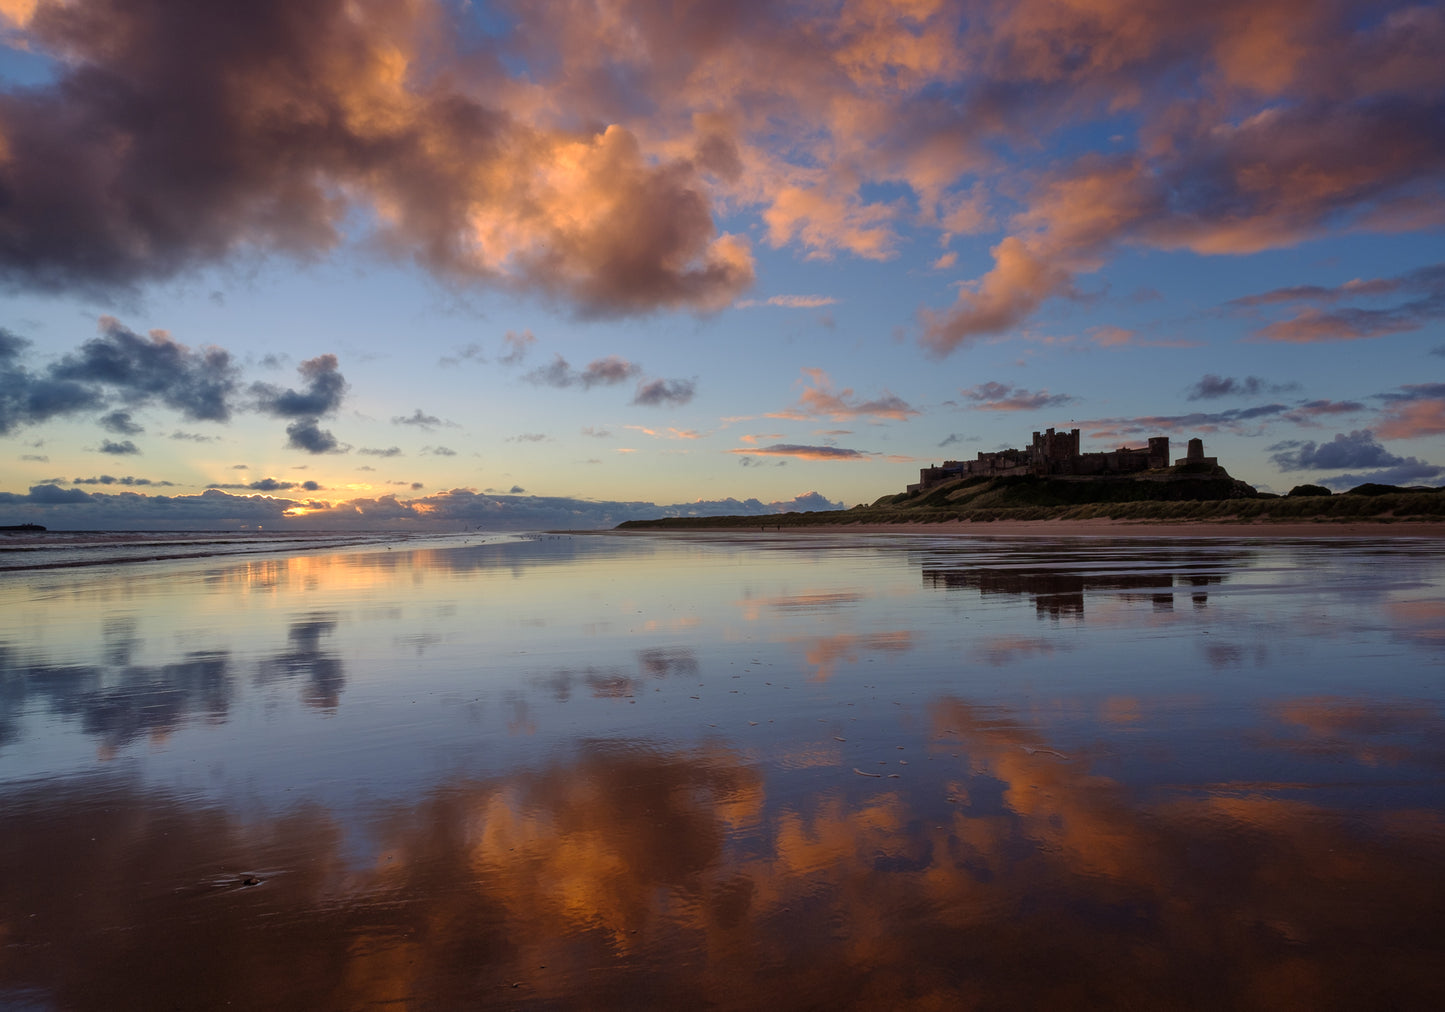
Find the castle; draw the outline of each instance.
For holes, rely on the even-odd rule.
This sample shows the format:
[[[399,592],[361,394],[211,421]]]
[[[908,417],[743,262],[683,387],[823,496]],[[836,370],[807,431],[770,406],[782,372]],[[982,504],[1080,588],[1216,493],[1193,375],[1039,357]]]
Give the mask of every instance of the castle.
[[[1170,441],[1167,436],[1149,437],[1146,448],[1121,447],[1115,450],[1090,453],[1079,453],[1080,435],[1078,428],[1065,433],[1049,428],[1045,433],[1033,432],[1031,445],[1026,449],[1009,449],[992,452],[981,452],[972,461],[945,461],[942,465],[920,469],[920,483],[908,486],[909,493],[916,493],[949,481],[967,477],[996,477],[1014,475],[1052,476],[1102,476],[1127,474],[1170,467]],[[1204,458],[1202,440],[1195,438],[1188,441],[1187,457],[1174,462],[1178,465],[1217,466],[1217,458]]]

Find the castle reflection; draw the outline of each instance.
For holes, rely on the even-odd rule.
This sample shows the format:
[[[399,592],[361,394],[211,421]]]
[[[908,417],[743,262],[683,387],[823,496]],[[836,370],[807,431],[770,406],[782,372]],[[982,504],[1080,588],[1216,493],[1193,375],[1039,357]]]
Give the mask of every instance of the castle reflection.
[[[1010,558],[1006,566],[974,561],[964,565],[965,553],[932,552],[921,561],[922,579],[926,587],[949,590],[969,589],[985,595],[1026,596],[1032,600],[1040,617],[1083,619],[1086,596],[1093,593],[1148,600],[1157,611],[1172,611],[1176,594],[1187,594],[1194,609],[1208,605],[1208,587],[1223,583],[1229,568],[1244,566],[1255,552],[1208,547],[1141,550],[1138,546],[1124,550],[1106,543],[1086,552],[1056,548],[1024,553],[1022,558]]]

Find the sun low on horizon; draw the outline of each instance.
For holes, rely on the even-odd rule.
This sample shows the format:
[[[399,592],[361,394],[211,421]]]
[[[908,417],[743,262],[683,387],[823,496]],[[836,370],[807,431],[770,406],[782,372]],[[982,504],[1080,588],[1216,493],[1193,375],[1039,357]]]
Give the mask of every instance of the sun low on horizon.
[[[892,0],[734,4],[617,0],[514,2],[0,0],[0,522],[78,529],[594,527],[661,515],[836,510],[901,491],[931,465],[1028,444],[1034,431],[1079,429],[1083,451],[1198,439],[1231,474],[1259,488],[1445,485],[1445,10],[1435,3],[1230,0],[1201,7],[1142,0]]]

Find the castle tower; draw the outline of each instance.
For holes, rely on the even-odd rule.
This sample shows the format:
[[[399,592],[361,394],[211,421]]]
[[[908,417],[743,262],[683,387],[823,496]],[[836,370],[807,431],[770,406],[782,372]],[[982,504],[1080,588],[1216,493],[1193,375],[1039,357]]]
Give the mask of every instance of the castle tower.
[[[1167,468],[1170,463],[1170,439],[1166,436],[1148,438],[1148,463],[1150,468]]]

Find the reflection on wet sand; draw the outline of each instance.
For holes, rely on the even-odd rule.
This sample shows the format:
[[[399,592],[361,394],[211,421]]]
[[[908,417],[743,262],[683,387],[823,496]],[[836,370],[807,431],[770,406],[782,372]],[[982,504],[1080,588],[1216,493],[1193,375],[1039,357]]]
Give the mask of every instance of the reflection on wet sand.
[[[1437,955],[1445,949],[1445,693],[1439,679],[1445,557],[1437,547],[958,539],[777,539],[762,547],[710,539],[570,539],[79,572],[50,572],[0,586],[0,1001],[2,1008],[766,1008],[1445,1008]]]
[[[1131,591],[1143,591],[1156,609],[1171,610],[1175,592],[1187,592],[1194,607],[1204,607],[1208,600],[1207,588],[1222,583],[1226,577],[1221,568],[1243,564],[1254,552],[1208,548],[1173,548],[1153,551],[1143,556],[1137,551],[1091,550],[1081,560],[1079,552],[1045,548],[1033,553],[1011,553],[1005,566],[992,557],[967,560],[963,553],[935,553],[921,563],[924,585],[940,589],[973,589],[984,595],[1028,596],[1034,603],[1040,617],[1083,619],[1086,594],[1111,593],[1128,599]]]
[[[1018,714],[947,698],[933,705],[928,740],[933,756],[904,784],[841,778],[833,790],[773,798],[761,769],[726,747],[664,751],[626,740],[583,743],[566,763],[494,778],[445,780],[413,803],[374,806],[363,853],[324,809],[307,806],[252,822],[218,806],[196,806],[119,779],[10,792],[0,865],[11,871],[0,885],[0,984],[9,994],[44,994],[64,1008],[246,1007],[497,1006],[677,1007],[698,1000],[723,1008],[1080,1007],[1317,1008],[1426,1007],[1445,996],[1437,964],[1444,937],[1439,849],[1445,827],[1438,811],[1335,811],[1266,786],[1181,789],[1150,802],[1041,741]]]

